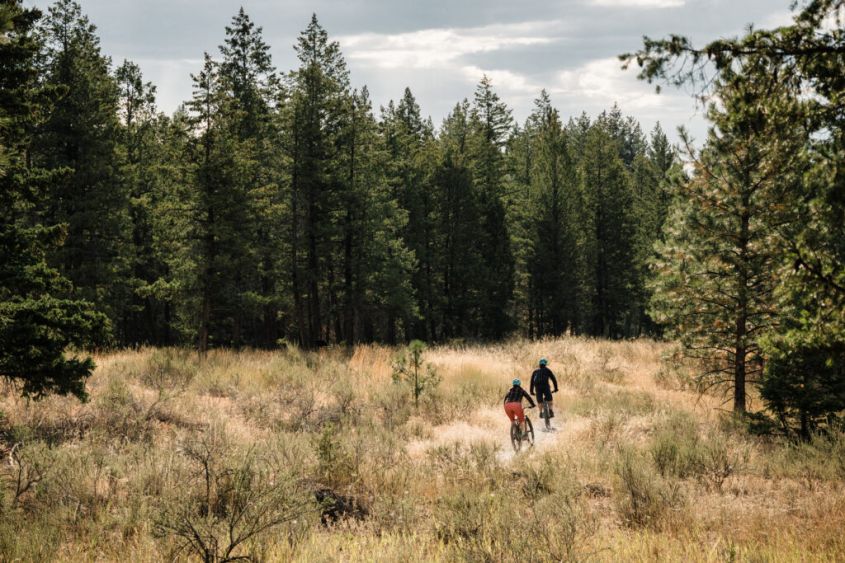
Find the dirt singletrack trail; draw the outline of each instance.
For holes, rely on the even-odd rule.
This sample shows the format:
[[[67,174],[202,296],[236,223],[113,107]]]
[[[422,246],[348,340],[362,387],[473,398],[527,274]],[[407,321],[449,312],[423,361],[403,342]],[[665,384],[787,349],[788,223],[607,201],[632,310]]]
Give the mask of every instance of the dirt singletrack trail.
[[[458,443],[469,445],[482,442],[496,445],[498,449],[497,455],[500,462],[510,462],[518,456],[524,456],[549,450],[567,443],[588,427],[589,419],[556,411],[552,426],[554,430],[547,432],[542,430],[544,423],[538,416],[538,409],[525,409],[533,424],[535,432],[535,445],[531,448],[525,447],[517,454],[513,449],[510,439],[509,431],[510,427],[502,407],[484,407],[473,412],[469,417],[433,427],[429,438],[411,440],[405,448],[411,456],[417,458],[424,456],[430,448]]]

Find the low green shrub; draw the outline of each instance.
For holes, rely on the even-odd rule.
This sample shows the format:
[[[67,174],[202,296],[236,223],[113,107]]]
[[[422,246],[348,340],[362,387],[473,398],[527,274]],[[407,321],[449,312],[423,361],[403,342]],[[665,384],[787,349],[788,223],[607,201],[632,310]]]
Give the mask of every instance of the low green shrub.
[[[429,464],[435,474],[440,475],[445,481],[455,483],[469,480],[484,485],[495,482],[502,468],[497,457],[502,448],[499,444],[483,441],[468,443],[457,441],[451,443],[432,447],[427,453]]]
[[[699,436],[695,421],[686,413],[677,412],[672,414],[656,427],[649,449],[649,453],[660,475],[664,477],[676,477],[683,478],[695,473],[699,460]]]
[[[820,481],[845,481],[845,432],[836,431],[813,436],[809,442],[796,442],[783,438],[772,441],[766,449],[763,471],[765,477],[781,477],[799,479],[809,487]]]
[[[154,403],[152,407],[147,407],[135,397],[123,377],[114,373],[109,379],[105,390],[94,402],[94,415],[96,419],[92,424],[98,434],[105,434],[106,438],[127,442],[150,442],[154,436],[153,418],[153,408],[157,407],[159,403]]]
[[[523,561],[527,558],[542,561],[582,561],[589,555],[584,548],[585,540],[595,531],[595,519],[590,516],[577,498],[562,491],[545,496],[535,501],[516,498],[510,495],[491,493],[463,488],[441,497],[435,512],[434,529],[436,537],[446,546],[446,559],[465,561]]]
[[[655,472],[644,457],[633,451],[626,449],[621,451],[616,470],[617,482],[616,506],[623,523],[631,528],[649,528],[660,529],[671,520],[676,520],[685,506],[685,496],[677,480],[662,477]]]
[[[743,467],[748,460],[749,453],[747,449],[733,446],[721,432],[715,432],[702,437],[694,420],[689,414],[682,412],[674,412],[657,427],[648,449],[651,458],[661,476],[666,477],[687,478],[694,477],[707,487],[721,491],[724,481]]]

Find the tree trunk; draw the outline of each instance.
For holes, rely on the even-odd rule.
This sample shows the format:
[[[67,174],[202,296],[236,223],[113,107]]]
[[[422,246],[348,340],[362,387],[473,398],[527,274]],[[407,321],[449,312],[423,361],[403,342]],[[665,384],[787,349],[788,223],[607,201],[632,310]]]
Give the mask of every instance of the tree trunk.
[[[314,347],[321,338],[322,324],[320,306],[319,277],[319,262],[316,227],[317,206],[312,186],[310,190],[307,217],[307,274],[308,293],[307,297],[308,315],[308,336],[307,347]]]
[[[741,414],[746,412],[746,362],[747,350],[745,340],[747,333],[749,289],[748,284],[749,277],[748,270],[748,248],[750,237],[750,195],[749,190],[745,189],[742,194],[742,210],[740,218],[740,234],[738,242],[738,248],[740,257],[738,267],[739,281],[738,288],[737,313],[735,332],[734,381],[734,412]]]
[[[299,131],[297,118],[294,118],[294,134],[293,161],[292,166],[293,174],[291,185],[291,231],[290,235],[291,245],[291,280],[294,303],[296,327],[299,345],[304,347],[308,345],[307,333],[305,319],[304,305],[302,301],[302,291],[299,270],[299,193],[300,189],[299,182],[299,155]]]

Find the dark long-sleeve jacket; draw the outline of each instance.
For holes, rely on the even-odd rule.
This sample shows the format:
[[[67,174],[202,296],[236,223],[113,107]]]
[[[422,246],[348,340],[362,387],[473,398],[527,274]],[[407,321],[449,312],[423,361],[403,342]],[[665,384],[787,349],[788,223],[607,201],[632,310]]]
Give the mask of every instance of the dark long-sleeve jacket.
[[[515,402],[521,403],[522,399],[524,398],[528,400],[531,407],[535,407],[536,404],[532,397],[520,386],[515,385],[507,393],[504,398],[504,403]]]
[[[549,379],[554,385],[553,391],[558,391],[558,383],[554,375],[551,370],[544,366],[543,366],[533,372],[531,377],[530,392],[532,395],[541,390],[549,388]]]

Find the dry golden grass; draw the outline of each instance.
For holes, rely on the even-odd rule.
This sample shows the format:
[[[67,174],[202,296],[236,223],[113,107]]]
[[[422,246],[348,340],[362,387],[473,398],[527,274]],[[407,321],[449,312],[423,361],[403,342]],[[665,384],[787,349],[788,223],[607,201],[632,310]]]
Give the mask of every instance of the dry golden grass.
[[[187,453],[214,437],[217,472],[223,476],[239,474],[246,459],[255,459],[254,486],[272,489],[284,481],[294,486],[277,503],[296,506],[290,517],[238,546],[232,554],[270,561],[542,560],[649,561],[828,561],[845,559],[845,437],[797,446],[778,439],[750,436],[724,413],[721,396],[696,394],[686,383],[685,367],[667,360],[672,346],[654,341],[612,342],[575,338],[538,341],[514,341],[495,345],[439,346],[424,354],[442,381],[414,410],[407,386],[391,381],[395,349],[375,345],[317,351],[212,351],[204,359],[185,349],[124,351],[96,357],[98,368],[88,383],[91,399],[86,403],[54,396],[38,402],[21,399],[8,386],[0,397],[0,453],[3,459],[0,504],[0,560],[141,561],[196,558],[189,550],[178,551],[179,536],[163,531],[177,510],[188,510],[199,473]],[[526,380],[540,356],[548,357],[562,387],[555,400],[557,433],[540,433],[533,450],[514,455],[500,401],[513,376]],[[323,490],[354,501],[364,511],[322,526],[315,492]],[[224,518],[235,502],[221,492],[217,517]]]

